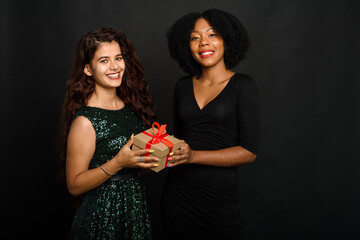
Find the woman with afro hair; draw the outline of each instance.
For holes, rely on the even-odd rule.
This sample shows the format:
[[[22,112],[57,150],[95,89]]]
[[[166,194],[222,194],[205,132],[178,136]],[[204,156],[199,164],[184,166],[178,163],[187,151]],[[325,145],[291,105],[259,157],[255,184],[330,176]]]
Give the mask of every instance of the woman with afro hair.
[[[177,20],[168,31],[166,35],[171,56],[178,62],[180,66],[188,75],[179,79],[176,84],[173,97],[174,127],[175,137],[185,140],[180,149],[174,152],[169,162],[170,166],[163,193],[163,216],[166,239],[241,239],[241,221],[238,186],[238,166],[252,162],[256,159],[258,150],[259,120],[259,99],[257,87],[253,79],[249,76],[230,70],[244,58],[249,46],[247,31],[235,16],[219,9],[211,9],[201,13],[190,13]]]

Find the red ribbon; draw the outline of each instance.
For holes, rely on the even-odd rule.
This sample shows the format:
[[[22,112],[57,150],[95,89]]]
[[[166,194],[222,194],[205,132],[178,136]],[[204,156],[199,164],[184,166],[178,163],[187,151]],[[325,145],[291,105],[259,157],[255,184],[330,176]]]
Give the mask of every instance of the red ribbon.
[[[169,146],[169,152],[166,158],[165,167],[167,166],[168,162],[169,154],[172,152],[173,144],[172,142],[164,138],[169,135],[166,132],[166,124],[160,126],[159,123],[155,122],[152,125],[152,127],[154,135],[152,135],[149,133],[145,131],[143,132],[142,133],[148,136],[152,137],[152,139],[146,143],[146,149],[151,149],[151,145],[154,144],[160,143],[160,142],[164,143],[168,148]],[[156,132],[154,126],[155,125],[156,125],[158,130]],[[143,156],[149,156],[149,153],[148,153]]]

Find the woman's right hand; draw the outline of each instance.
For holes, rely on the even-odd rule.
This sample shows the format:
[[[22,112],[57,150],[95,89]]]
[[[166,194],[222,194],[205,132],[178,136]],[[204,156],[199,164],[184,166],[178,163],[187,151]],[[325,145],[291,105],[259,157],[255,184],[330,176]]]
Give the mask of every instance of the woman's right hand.
[[[170,159],[168,167],[173,167],[182,164],[187,164],[191,162],[193,155],[193,151],[187,143],[183,140],[181,140],[181,144],[179,149],[174,151],[172,154],[172,156]]]
[[[150,168],[158,166],[158,161],[159,163],[160,159],[154,156],[144,156],[145,154],[154,152],[153,151],[149,149],[133,151],[131,150],[131,146],[133,143],[133,135],[132,135],[128,142],[123,146],[115,157],[116,160],[118,164],[121,168]],[[141,162],[139,161],[141,156],[142,156],[142,160]]]

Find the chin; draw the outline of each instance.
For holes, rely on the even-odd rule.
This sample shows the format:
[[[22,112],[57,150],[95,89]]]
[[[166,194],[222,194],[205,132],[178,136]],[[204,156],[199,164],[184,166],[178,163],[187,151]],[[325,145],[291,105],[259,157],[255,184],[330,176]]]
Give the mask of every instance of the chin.
[[[213,63],[200,63],[200,65],[204,68],[210,68],[215,66],[217,64]]]
[[[119,82],[114,83],[114,82],[108,85],[110,85],[110,86],[115,88],[120,87],[122,82],[121,81]]]

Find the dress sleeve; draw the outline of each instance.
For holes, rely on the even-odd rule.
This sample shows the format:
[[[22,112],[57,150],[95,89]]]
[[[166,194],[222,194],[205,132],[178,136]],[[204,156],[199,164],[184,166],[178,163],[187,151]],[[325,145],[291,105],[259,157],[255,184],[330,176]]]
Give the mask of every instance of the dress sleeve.
[[[238,134],[239,138],[238,145],[255,154],[259,153],[258,152],[260,123],[259,114],[260,111],[259,106],[259,94],[258,89],[254,80],[251,77],[247,76],[240,80],[238,91],[238,102],[237,106],[238,126]]]

